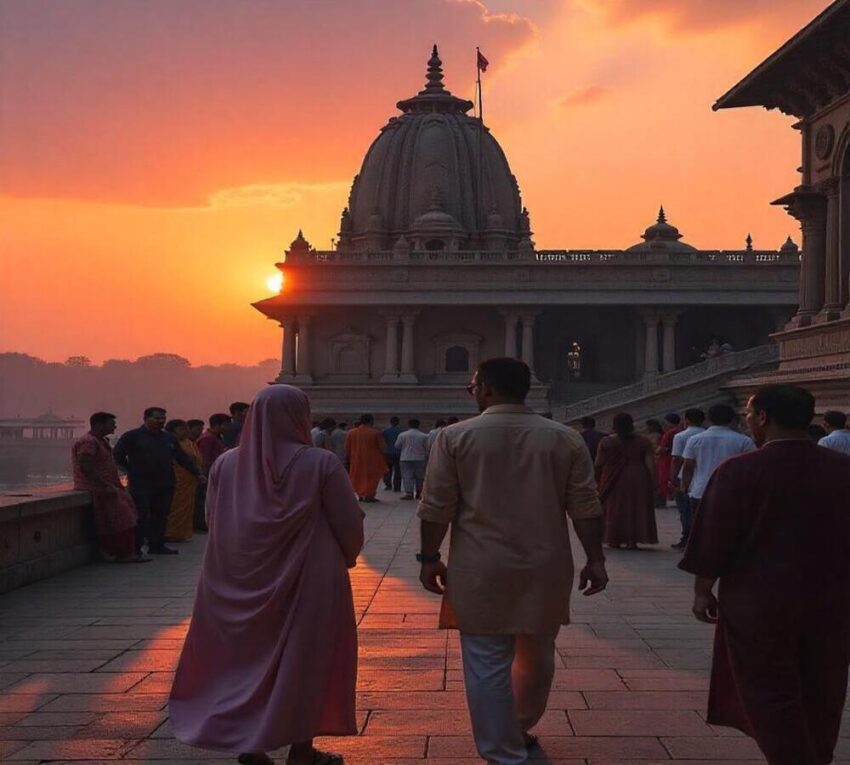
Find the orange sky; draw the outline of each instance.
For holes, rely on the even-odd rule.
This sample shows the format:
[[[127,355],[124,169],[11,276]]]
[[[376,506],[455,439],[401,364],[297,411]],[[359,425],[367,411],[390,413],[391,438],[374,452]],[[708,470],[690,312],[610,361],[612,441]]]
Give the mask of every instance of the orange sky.
[[[329,247],[353,176],[377,131],[395,111],[394,103],[420,89],[431,43],[439,42],[449,89],[471,98],[476,44],[492,62],[485,77],[485,118],[507,154],[522,191],[539,247],[626,247],[636,242],[662,202],[687,242],[699,247],[740,247],[750,231],[757,247],[776,248],[789,233],[800,240],[792,219],[767,204],[798,183],[799,143],[790,118],[756,109],[711,113],[712,102],[826,5],[826,0],[247,0],[0,0],[0,351],[17,350],[55,361],[81,353],[99,361],[161,351],[180,353],[196,363],[249,363],[278,354],[279,330],[248,305],[268,294],[265,281],[299,227],[316,247]]]

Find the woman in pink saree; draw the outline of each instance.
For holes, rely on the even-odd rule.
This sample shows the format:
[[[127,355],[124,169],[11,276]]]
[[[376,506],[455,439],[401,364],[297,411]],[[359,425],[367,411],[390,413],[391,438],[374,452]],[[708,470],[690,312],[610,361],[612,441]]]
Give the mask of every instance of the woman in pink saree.
[[[313,749],[314,736],[356,734],[355,695],[357,660],[356,626],[348,569],[354,566],[363,542],[363,516],[344,467],[333,453],[311,446],[309,400],[298,388],[274,384],[258,393],[248,414],[238,447],[224,454],[212,465],[207,492],[209,535],[192,618],[171,693],[170,712],[175,737],[189,745],[239,754],[239,762],[260,765],[273,762],[265,753],[291,744],[287,765],[332,765],[343,758]]]

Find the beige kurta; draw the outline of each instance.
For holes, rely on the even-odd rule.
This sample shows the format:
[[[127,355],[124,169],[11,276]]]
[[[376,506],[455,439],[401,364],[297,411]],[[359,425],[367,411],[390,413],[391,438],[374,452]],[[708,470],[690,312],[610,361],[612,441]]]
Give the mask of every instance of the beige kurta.
[[[578,432],[540,416],[523,406],[503,405],[490,407],[483,415],[451,426],[440,433],[431,451],[419,514],[423,520],[451,524],[448,597],[462,631],[479,634],[552,634],[569,621],[569,608],[574,572],[567,521],[599,517],[602,513],[597,494],[593,467],[586,445]]]

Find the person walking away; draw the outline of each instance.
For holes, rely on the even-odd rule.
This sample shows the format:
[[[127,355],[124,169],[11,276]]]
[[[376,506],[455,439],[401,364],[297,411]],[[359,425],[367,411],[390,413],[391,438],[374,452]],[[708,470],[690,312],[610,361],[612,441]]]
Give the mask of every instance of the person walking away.
[[[212,466],[217,458],[227,451],[227,447],[223,439],[223,434],[230,427],[231,421],[230,415],[225,413],[215,413],[208,418],[208,427],[197,441],[197,445],[201,458],[201,470],[204,476],[208,477]],[[193,526],[195,531],[206,533],[207,529],[205,514],[206,482],[198,482]]]
[[[751,438],[733,429],[732,425],[737,417],[733,408],[726,404],[716,404],[709,408],[708,415],[710,426],[704,433],[695,435],[687,441],[683,453],[682,490],[688,494],[692,522],[699,509],[701,499],[710,478],[716,467],[729,458],[756,449],[755,444]]]
[[[384,475],[386,468],[383,437],[379,431],[373,427],[374,419],[370,413],[361,416],[359,426],[349,431],[346,436],[345,449],[349,464],[349,471],[353,487],[360,501],[367,502],[377,502],[376,494],[378,485]]]
[[[838,451],[844,454],[850,455],[850,429],[847,429],[847,417],[844,413],[837,411],[827,411],[824,415],[824,422],[827,435],[818,441],[818,445]]]
[[[672,442],[676,435],[682,431],[681,418],[677,413],[667,413],[664,418],[663,426],[664,430],[656,450],[656,462],[658,477],[657,495],[658,499],[658,507],[666,507],[668,501],[673,495],[671,491],[670,484],[672,465]]]
[[[231,404],[229,408],[231,422],[227,429],[222,432],[222,437],[227,448],[234,448],[238,446],[241,432],[249,407],[249,403],[238,401]]]
[[[398,436],[396,444],[400,451],[400,462],[402,478],[405,493],[400,499],[407,500],[420,499],[424,479],[429,450],[429,436],[420,430],[420,420],[413,418],[408,423],[408,429],[404,431]]]
[[[339,422],[331,433],[330,439],[331,449],[343,465],[348,469],[348,461],[345,448],[345,444],[347,433],[347,422]]]
[[[847,499],[850,494],[850,456],[816,447],[805,432],[814,414],[815,398],[803,387],[775,385],[760,389],[748,402],[746,420],[761,449],[730,458],[718,467],[707,485],[680,568],[696,576],[693,612],[698,620],[716,625],[707,722],[735,728],[754,738],[770,765],[819,765],[832,762],[845,700],[850,659],[850,516]]]
[[[400,451],[396,445],[396,440],[402,431],[399,425],[400,421],[398,417],[394,416],[390,418],[390,426],[384,429],[382,434],[385,442],[387,471],[384,476],[384,486],[387,491],[391,490],[397,492],[401,491],[401,486],[402,480],[400,462]]]
[[[143,541],[147,538],[150,553],[158,555],[175,555],[178,551],[164,544],[165,532],[175,487],[174,465],[175,461],[202,482],[206,480],[191,458],[181,449],[176,438],[170,433],[164,431],[167,411],[161,407],[149,407],[144,412],[142,426],[124,433],[118,441],[113,452],[116,463],[127,472],[129,480],[129,490],[138,511],[138,521],[136,531],[136,552],[141,553]]]
[[[346,471],[331,452],[311,446],[309,401],[301,390],[287,385],[269,385],[256,396],[244,424],[239,448],[227,452],[213,465],[207,499],[210,531],[188,635],[183,647],[170,696],[170,717],[176,739],[195,747],[240,754],[239,762],[259,765],[272,762],[265,753],[291,744],[288,765],[342,763],[342,757],[318,752],[312,746],[316,735],[356,735],[355,693],[357,650],[355,617],[349,574],[363,545],[363,513],[355,501]]]
[[[657,482],[654,448],[648,439],[635,433],[633,418],[627,413],[618,413],[613,420],[613,434],[605,437],[599,444],[595,465],[605,522],[604,542],[612,548],[623,546],[634,551],[638,544],[658,544],[654,499]]]
[[[72,452],[73,484],[76,490],[87,491],[91,494],[95,529],[97,535],[98,547],[102,559],[119,562],[150,562],[151,558],[135,553],[135,544],[137,513],[133,500],[121,482],[108,438],[117,428],[115,415],[105,412],[96,412],[90,416],[90,430],[73,443]]]
[[[435,427],[429,431],[427,435],[428,441],[428,449],[430,450],[439,434],[447,425],[447,420],[440,418],[435,423]]]
[[[337,425],[333,418],[325,418],[319,422],[318,432],[314,433],[311,429],[311,437],[314,446],[332,451],[331,434]]]
[[[197,477],[175,462],[174,466],[175,482],[174,492],[165,533],[166,541],[182,543],[190,541],[192,536],[195,504],[199,482]],[[175,418],[166,424],[165,430],[175,436],[181,449],[187,454],[194,463],[198,471],[202,474],[202,459],[196,444],[190,439],[187,422]]]
[[[602,549],[602,523],[590,456],[578,432],[533,413],[524,403],[530,387],[530,367],[517,359],[499,358],[481,362],[468,388],[482,414],[443,430],[432,448],[418,514],[421,520],[420,580],[427,591],[446,595],[459,627],[466,694],[476,746],[482,758],[497,765],[515,765],[528,762],[528,749],[537,742],[529,733],[545,711],[554,671],[554,641],[561,625],[569,623],[569,605],[574,573],[567,517],[571,519],[588,561],[580,573],[579,589],[589,596],[605,589],[608,580]],[[451,531],[449,569],[440,561],[439,549],[450,527]]]
[[[580,419],[581,429],[580,433],[590,453],[592,461],[595,461],[599,443],[607,435],[601,431],[596,430],[596,419],[590,416],[587,416]]]
[[[670,546],[675,550],[684,550],[690,533],[691,525],[691,516],[689,496],[682,488],[681,482],[683,465],[683,456],[685,447],[688,441],[692,436],[705,431],[703,424],[705,420],[705,414],[701,408],[690,408],[684,413],[685,429],[674,436],[671,452],[672,461],[670,486],[674,496],[679,515],[682,532],[680,540]]]

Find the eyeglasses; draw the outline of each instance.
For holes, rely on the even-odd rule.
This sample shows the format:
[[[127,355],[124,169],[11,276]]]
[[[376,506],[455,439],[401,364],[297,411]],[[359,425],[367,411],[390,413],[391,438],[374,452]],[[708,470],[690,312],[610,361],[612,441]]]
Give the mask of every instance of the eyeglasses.
[[[466,386],[466,391],[470,396],[474,396],[476,391],[480,386],[479,382],[475,381],[470,383]]]

